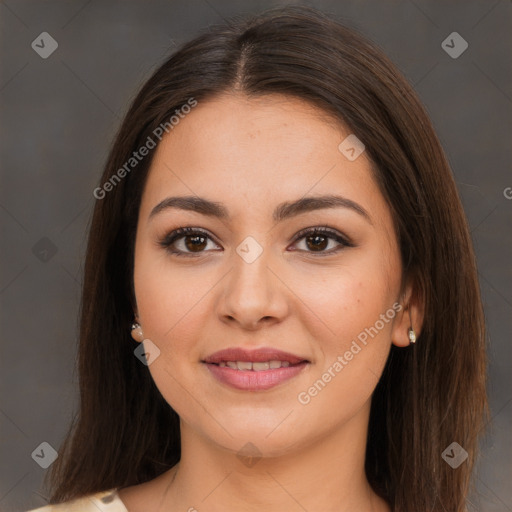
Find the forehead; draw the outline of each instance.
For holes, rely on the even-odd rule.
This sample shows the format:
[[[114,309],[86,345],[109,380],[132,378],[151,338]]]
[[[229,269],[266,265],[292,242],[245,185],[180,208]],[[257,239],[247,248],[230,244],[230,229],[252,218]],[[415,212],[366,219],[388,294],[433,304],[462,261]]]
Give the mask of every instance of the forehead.
[[[171,194],[196,195],[227,203],[233,214],[241,213],[249,207],[253,210],[266,210],[269,203],[276,204],[284,200],[297,199],[307,195],[339,193],[370,208],[387,208],[373,179],[370,161],[364,152],[354,162],[347,159],[337,146],[351,133],[342,123],[321,109],[299,99],[281,95],[271,95],[255,98],[227,94],[211,100],[201,102],[178,122],[157,147],[145,188],[142,208],[146,214],[149,207]]]
[[[211,156],[215,156],[215,162],[228,162],[252,157],[256,153],[264,166],[269,160],[280,158],[277,163],[287,160],[291,161],[306,157],[310,160],[322,156],[317,152],[320,146],[326,147],[326,138],[339,138],[347,131],[340,122],[324,111],[300,99],[281,95],[269,95],[253,98],[237,94],[225,94],[212,100],[200,102],[164,139],[156,152],[163,153],[170,144],[175,151],[179,145],[182,149],[195,150],[188,155],[188,162],[207,159]]]

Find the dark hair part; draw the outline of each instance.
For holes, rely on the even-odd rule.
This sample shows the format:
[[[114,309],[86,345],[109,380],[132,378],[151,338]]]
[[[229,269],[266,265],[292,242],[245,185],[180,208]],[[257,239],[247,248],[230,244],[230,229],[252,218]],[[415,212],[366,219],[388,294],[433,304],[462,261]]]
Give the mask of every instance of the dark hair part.
[[[388,501],[395,512],[464,511],[479,439],[487,415],[485,328],[474,254],[468,227],[450,168],[430,121],[415,92],[389,59],[367,39],[312,7],[290,6],[269,10],[260,15],[209,29],[177,50],[145,83],[130,107],[112,148],[100,182],[104,185],[161,124],[192,97],[200,103],[223,93],[237,92],[253,97],[277,93],[302,99],[337,118],[365,144],[377,182],[390,207],[395,224],[405,276],[414,278],[415,300],[424,305],[425,320],[417,344],[406,349],[393,347],[372,399],[366,457],[366,474],[374,490]],[[94,206],[85,264],[78,359],[80,406],[49,475],[53,504],[115,487],[119,488],[151,480],[177,463],[180,458],[179,418],[158,391],[147,369],[132,353],[137,344],[130,337],[134,301],[133,282],[134,244],[140,200],[154,150]],[[441,457],[443,450],[455,440],[470,454],[466,462],[454,470]]]

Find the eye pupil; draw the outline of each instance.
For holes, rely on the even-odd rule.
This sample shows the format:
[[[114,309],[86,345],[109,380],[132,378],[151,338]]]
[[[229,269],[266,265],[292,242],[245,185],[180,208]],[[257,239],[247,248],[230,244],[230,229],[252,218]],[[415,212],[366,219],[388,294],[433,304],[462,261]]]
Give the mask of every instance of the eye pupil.
[[[318,249],[324,249],[327,245],[326,240],[327,242],[327,237],[322,235],[313,235],[306,237],[306,241],[314,240],[313,244],[315,244],[311,247]],[[322,240],[324,242],[319,245],[318,244],[318,240]],[[309,248],[309,243],[308,246]]]
[[[196,236],[189,236],[185,237],[186,242],[185,243],[187,249],[192,251],[193,252],[197,252],[199,251],[194,251],[195,249],[202,250],[206,245],[205,241],[207,237],[201,236]],[[193,240],[193,241],[190,246],[189,241],[190,241]],[[202,240],[202,243],[197,241]]]

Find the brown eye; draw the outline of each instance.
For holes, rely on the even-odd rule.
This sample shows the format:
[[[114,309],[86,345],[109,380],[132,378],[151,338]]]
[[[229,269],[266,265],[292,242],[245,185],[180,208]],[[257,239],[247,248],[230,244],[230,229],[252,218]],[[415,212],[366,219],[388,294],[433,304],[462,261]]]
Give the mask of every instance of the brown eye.
[[[191,251],[191,252],[200,251],[206,247],[206,237],[202,236],[194,236],[189,235],[182,237],[185,241],[184,243],[187,249]]]
[[[340,233],[330,228],[325,227],[321,228],[309,228],[301,231],[296,236],[294,244],[297,244],[300,240],[304,240],[305,249],[299,249],[303,252],[315,253],[320,256],[334,254],[347,247],[354,247],[354,244],[346,237]],[[331,246],[330,250],[326,250],[329,246],[331,242],[334,242],[334,247]]]
[[[325,249],[328,245],[328,237],[320,235],[310,235],[312,236],[305,237],[307,247],[312,249],[313,251]]]
[[[214,245],[218,247],[208,234],[208,233],[196,228],[179,228],[166,235],[164,239],[158,243],[172,254],[179,256],[193,255],[194,254],[199,255],[209,251],[205,251],[208,245],[208,241],[211,241]]]

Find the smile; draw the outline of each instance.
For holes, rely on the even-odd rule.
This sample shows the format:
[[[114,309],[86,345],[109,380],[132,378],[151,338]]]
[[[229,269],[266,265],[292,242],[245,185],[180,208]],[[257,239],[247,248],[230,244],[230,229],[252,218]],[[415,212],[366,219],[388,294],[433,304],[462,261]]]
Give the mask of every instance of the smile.
[[[242,365],[250,366],[250,368],[240,369],[238,367],[239,362],[235,363],[237,368],[230,367],[227,362],[225,365],[206,363],[208,369],[215,378],[222,383],[234,388],[247,391],[257,391],[270,389],[298,375],[309,363],[304,361],[293,365],[258,370],[252,367],[254,363],[248,362],[242,362]],[[270,363],[255,363],[265,365]]]
[[[214,353],[202,361],[216,380],[232,388],[248,391],[263,391],[274,387],[294,377],[304,370],[310,362],[302,357],[270,348],[263,348],[250,351],[239,347],[235,347]]]
[[[283,367],[289,367],[291,362],[287,361],[272,360],[265,362],[258,362],[236,361],[222,361],[218,363],[220,367],[227,367],[244,371],[250,370],[255,371],[262,371],[272,369],[277,369]]]

